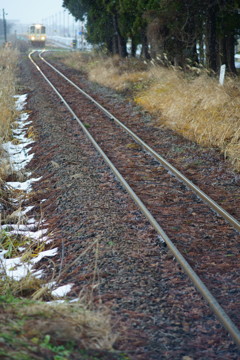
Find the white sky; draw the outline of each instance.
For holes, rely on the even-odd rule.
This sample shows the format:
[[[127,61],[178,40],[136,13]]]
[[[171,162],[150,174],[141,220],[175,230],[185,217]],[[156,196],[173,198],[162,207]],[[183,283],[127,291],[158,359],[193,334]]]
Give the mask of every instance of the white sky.
[[[0,16],[2,19],[2,9],[4,9],[6,14],[6,20],[18,20],[22,24],[42,23],[44,19],[46,19],[56,15],[63,11],[62,5],[64,0],[36,0],[38,1],[32,0],[0,0],[0,10],[1,12]]]

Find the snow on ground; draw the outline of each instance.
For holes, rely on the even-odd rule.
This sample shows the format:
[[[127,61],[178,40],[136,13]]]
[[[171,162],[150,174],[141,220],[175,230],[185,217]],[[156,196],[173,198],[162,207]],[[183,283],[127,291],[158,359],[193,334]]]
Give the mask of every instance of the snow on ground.
[[[0,264],[2,269],[2,275],[10,277],[15,280],[18,281],[25,277],[30,273],[34,274],[33,269],[32,270],[33,265],[29,263],[23,263],[20,257],[13,258],[9,259],[5,259],[4,256],[5,252],[3,251],[1,252],[0,253]]]
[[[27,94],[23,94],[21,95],[17,95],[13,97],[16,99],[16,109],[20,111],[23,110],[26,104],[27,98]]]
[[[38,178],[33,178],[29,179],[24,182],[8,182],[7,184],[13,188],[17,190],[19,190],[23,191],[28,192],[32,190],[32,188],[31,184],[40,180],[42,178],[40,177]]]
[[[52,295],[58,297],[64,297],[69,291],[70,293],[71,287],[72,289],[73,284],[69,284],[61,286],[56,289],[52,291]]]
[[[28,120],[29,114],[22,112],[17,122],[17,127],[13,131],[13,137],[17,145],[9,141],[3,144],[3,148],[8,154],[11,164],[12,170],[16,172],[25,168],[35,154],[29,154],[31,150],[30,146],[34,141],[28,138],[27,133],[27,127],[32,123]],[[21,256],[13,258],[7,259],[4,257],[8,250],[0,250],[0,275],[10,277],[15,280],[19,280],[26,276],[30,273],[36,277],[40,278],[42,274],[42,270],[35,271],[33,266],[43,258],[56,256],[58,251],[57,247],[52,249],[39,252],[37,256],[33,256],[30,260],[24,261]],[[29,218],[26,224],[12,224],[0,225],[0,232],[4,231],[5,234],[14,235],[19,235],[25,238],[30,239],[37,244],[42,243],[48,244],[51,240],[46,236],[47,230],[42,227],[43,222],[42,220],[41,225],[33,218]],[[15,189],[26,193],[32,190],[32,185],[33,183],[41,180],[41,178],[31,178],[31,177],[24,182],[17,181],[11,182],[7,182],[7,185]],[[67,292],[71,291],[72,284],[59,287],[53,291],[53,295],[59,297],[65,296]],[[27,99],[27,94],[16,96],[16,109],[23,112]],[[33,206],[24,207],[23,209],[19,203],[19,209],[14,212],[14,215],[20,219],[31,210],[32,210]],[[27,249],[23,246],[19,246],[18,250],[22,252]],[[57,285],[53,282],[52,287],[53,288]],[[16,199],[12,199],[15,203],[19,200]],[[26,175],[31,176],[31,173],[26,173]]]
[[[30,162],[34,155],[35,154],[27,154],[29,153],[31,149],[30,148],[26,148],[26,146],[30,145],[34,141],[27,139],[22,143],[17,145],[16,145],[9,141],[9,142],[3,144],[2,147],[8,154],[11,160],[12,168],[15,172],[21,170],[26,167],[26,165]]]

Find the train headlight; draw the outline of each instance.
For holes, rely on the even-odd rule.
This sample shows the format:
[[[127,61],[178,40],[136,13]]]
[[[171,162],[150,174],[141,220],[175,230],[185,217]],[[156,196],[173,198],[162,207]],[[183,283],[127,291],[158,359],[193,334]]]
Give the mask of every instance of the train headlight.
[[[45,40],[45,36],[43,36],[42,35],[41,40]]]
[[[31,40],[35,40],[35,37],[33,36],[32,35]]]

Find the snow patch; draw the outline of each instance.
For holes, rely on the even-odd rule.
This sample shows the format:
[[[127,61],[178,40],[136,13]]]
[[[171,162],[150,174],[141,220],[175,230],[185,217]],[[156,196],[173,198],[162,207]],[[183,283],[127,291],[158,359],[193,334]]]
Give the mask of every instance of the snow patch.
[[[27,94],[24,94],[20,95],[15,95],[14,97],[16,100],[16,109],[20,111],[23,110],[26,104],[27,96]]]
[[[36,263],[40,261],[42,258],[47,257],[52,257],[56,255],[58,251],[58,248],[53,248],[55,249],[52,249],[40,252],[38,256],[32,259],[32,263]]]
[[[17,146],[11,142],[7,142],[3,145],[3,149],[7,152],[10,159],[11,165],[14,171],[22,170],[30,162],[34,155],[29,153],[32,149],[28,146],[34,142],[34,141],[28,138],[26,127],[30,125],[33,121],[28,121],[28,114],[22,113],[17,123],[17,128],[13,130],[13,136],[18,142]],[[43,270],[34,270],[34,265],[46,257],[52,257],[57,256],[58,248],[53,248],[53,249],[42,251],[36,256],[27,261],[24,261],[21,256],[14,258],[7,259],[4,257],[8,250],[4,250],[0,251],[0,273],[3,277],[6,276],[18,281],[30,274],[37,278],[41,278],[43,274]],[[9,234],[18,235],[32,239],[33,242],[44,242],[46,245],[52,241],[46,236],[47,228],[38,230],[40,225],[34,218],[29,218],[26,224],[8,224],[0,226],[0,230],[3,230]],[[6,183],[10,186],[15,189],[26,193],[32,190],[32,185],[33,183],[41,180],[41,177],[37,178],[31,178],[31,172],[29,172],[24,174],[30,178],[24,182],[15,181]],[[58,297],[64,297],[71,289],[74,284],[67,284],[59,287],[52,291],[52,295]],[[27,98],[27,94],[16,96],[16,106],[17,110],[22,111],[26,103]],[[14,215],[20,219],[34,208],[34,206],[29,206],[22,209],[20,205],[18,210],[14,211]],[[46,285],[51,289],[56,286],[56,282],[53,281]],[[23,246],[19,246],[17,251],[24,252],[27,248]],[[15,203],[19,200],[12,199]],[[43,202],[47,200],[45,199],[40,201]],[[65,300],[56,300],[62,302]],[[41,225],[44,223],[41,220]]]
[[[32,178],[23,182],[7,182],[8,185],[17,190],[25,191],[26,192],[30,192],[32,189],[32,183],[36,182],[42,179],[41,178],[41,177],[37,178]]]
[[[30,125],[32,122],[28,120],[29,115],[26,113],[21,113],[20,118],[16,121],[17,127],[13,131],[13,137],[17,139],[18,145],[14,144],[10,141],[3,144],[3,148],[8,154],[12,168],[16,172],[23,169],[31,160],[34,155],[28,153],[32,150],[28,146],[35,141],[33,141],[27,137],[27,133],[26,126]],[[9,251],[7,250],[0,251],[0,271],[3,276],[9,276],[15,280],[19,280],[31,273],[37,277],[41,277],[42,270],[34,271],[33,266],[43,258],[55,256],[57,253],[57,248],[40,252],[37,256],[29,261],[23,262],[22,257],[18,257],[7,259],[3,256]],[[47,229],[39,229],[39,224],[34,218],[30,218],[26,225],[22,224],[7,224],[0,227],[0,230],[4,230],[8,235],[18,235],[29,238],[34,242],[44,241],[46,244],[52,241],[45,236]],[[33,183],[39,181],[41,177],[39,178],[30,178],[23,182],[7,182],[8,185],[17,190],[25,192],[31,191]],[[27,94],[15,96],[16,102],[16,109],[22,111],[26,104]],[[34,206],[28,206],[22,209],[20,205],[18,210],[16,210],[13,214],[20,219],[34,208]],[[19,246],[18,250],[22,252],[27,249],[23,246]],[[16,204],[19,200],[12,199]],[[25,175],[31,176],[31,172],[29,172]]]
[[[61,286],[56,289],[52,291],[52,295],[58,297],[64,297],[67,293],[71,291],[71,289],[74,284],[69,284]]]

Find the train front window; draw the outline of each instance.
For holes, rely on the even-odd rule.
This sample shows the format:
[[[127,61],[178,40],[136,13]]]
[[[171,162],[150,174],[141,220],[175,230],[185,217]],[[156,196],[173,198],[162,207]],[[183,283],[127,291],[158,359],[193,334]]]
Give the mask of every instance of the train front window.
[[[41,31],[42,34],[45,34],[46,30],[45,26],[42,26]]]
[[[33,26],[30,27],[30,32],[31,34],[35,33],[35,27]]]

